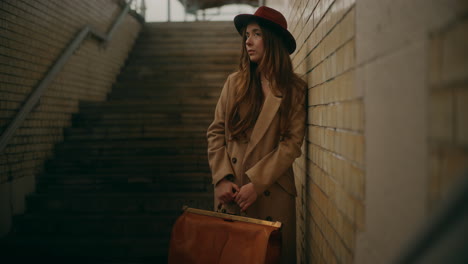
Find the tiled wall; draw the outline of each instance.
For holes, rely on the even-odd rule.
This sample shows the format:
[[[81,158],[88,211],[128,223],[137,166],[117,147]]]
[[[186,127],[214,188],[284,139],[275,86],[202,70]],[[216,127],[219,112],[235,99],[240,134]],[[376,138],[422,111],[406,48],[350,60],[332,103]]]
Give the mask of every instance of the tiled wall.
[[[104,100],[123,64],[141,27],[141,23],[133,16],[128,15],[117,30],[112,40],[104,48],[96,40],[88,38],[67,63],[48,88],[38,104],[15,134],[12,140],[0,156],[0,236],[8,230],[11,215],[22,211],[24,206],[24,196],[34,189],[34,176],[40,172],[46,159],[51,155],[54,145],[63,139],[63,128],[70,125],[71,114],[78,110],[79,100],[90,100],[95,101]],[[98,1],[77,1],[71,0],[53,1],[1,0],[0,5],[0,129],[2,133],[25,100],[68,44],[87,23],[99,32],[106,33],[115,19],[122,9],[121,1],[114,0]]]
[[[308,83],[308,131],[303,148],[303,155],[294,165],[299,196],[297,204],[298,220],[298,253],[299,263],[351,263],[354,255],[356,232],[364,226],[364,174],[363,95],[355,83],[355,2],[347,0],[297,0],[290,1],[286,11],[290,28],[297,41],[297,50],[292,56],[294,68]]]
[[[462,173],[467,173],[468,163],[468,44],[468,18],[465,13],[464,17],[456,17],[431,34],[429,54],[429,99],[428,103],[429,109],[429,157],[430,161],[429,176],[429,191],[428,196],[431,209],[437,206],[440,200],[448,195]]]

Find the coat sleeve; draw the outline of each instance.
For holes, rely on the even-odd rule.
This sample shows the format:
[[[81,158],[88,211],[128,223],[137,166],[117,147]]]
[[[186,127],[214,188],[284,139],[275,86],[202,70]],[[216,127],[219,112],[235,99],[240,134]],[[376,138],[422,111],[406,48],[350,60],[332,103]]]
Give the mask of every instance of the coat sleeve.
[[[291,167],[295,159],[301,155],[301,146],[303,142],[305,131],[306,112],[305,105],[305,96],[301,95],[301,103],[295,106],[291,118],[291,122],[288,129],[276,148],[261,159],[252,167],[245,172],[254,186],[255,191],[259,194],[263,193],[267,189],[281,177],[285,173],[287,169]]]
[[[232,168],[226,146],[225,128],[225,124],[227,116],[226,109],[231,76],[229,76],[226,81],[223,88],[215,110],[214,119],[207,131],[208,151],[208,160],[212,174],[213,184],[215,185],[222,179],[228,175],[234,175],[234,172]]]

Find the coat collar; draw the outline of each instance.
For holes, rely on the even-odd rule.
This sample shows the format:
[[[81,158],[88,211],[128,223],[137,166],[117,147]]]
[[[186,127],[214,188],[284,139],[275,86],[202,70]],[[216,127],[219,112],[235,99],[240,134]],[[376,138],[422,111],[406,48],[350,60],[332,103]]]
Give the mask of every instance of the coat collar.
[[[248,145],[244,157],[244,161],[249,155],[255,147],[266,132],[272,121],[277,113],[282,101],[282,97],[277,97],[270,92],[266,98],[260,113],[252,131]]]

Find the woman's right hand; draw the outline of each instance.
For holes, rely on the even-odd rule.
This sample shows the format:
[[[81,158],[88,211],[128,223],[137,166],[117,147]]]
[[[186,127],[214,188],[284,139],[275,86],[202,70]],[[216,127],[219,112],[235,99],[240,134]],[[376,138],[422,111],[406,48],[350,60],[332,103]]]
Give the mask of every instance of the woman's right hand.
[[[222,204],[226,204],[230,202],[234,199],[236,195],[239,191],[240,190],[238,186],[234,183],[224,178],[220,181],[219,181],[215,187],[215,197],[219,200],[220,200]]]

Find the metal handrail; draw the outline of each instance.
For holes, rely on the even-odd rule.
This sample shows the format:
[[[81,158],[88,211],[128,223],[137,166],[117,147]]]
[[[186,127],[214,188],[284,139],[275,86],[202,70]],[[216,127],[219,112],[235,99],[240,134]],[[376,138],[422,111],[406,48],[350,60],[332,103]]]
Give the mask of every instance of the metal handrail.
[[[12,138],[15,132],[21,125],[27,116],[38,103],[42,95],[48,86],[53,80],[55,77],[61,70],[69,58],[88,36],[91,36],[96,38],[103,43],[110,41],[117,28],[123,21],[126,15],[130,11],[130,6],[133,0],[125,1],[125,5],[118,17],[115,20],[107,34],[104,34],[96,31],[89,25],[87,25],[80,31],[66,48],[34,90],[30,95],[14,118],[0,137],[0,153],[2,153]]]
[[[134,0],[132,6],[133,10],[134,10],[144,18],[146,17],[146,4],[145,0]]]

